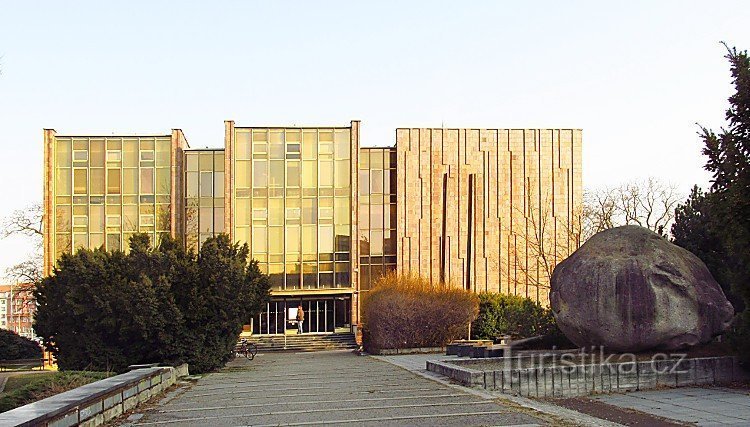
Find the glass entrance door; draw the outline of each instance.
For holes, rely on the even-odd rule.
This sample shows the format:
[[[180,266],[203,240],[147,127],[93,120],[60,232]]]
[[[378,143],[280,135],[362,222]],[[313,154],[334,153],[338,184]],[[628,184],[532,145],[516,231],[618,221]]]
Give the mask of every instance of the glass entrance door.
[[[350,331],[351,299],[349,295],[330,297],[291,297],[280,299],[275,299],[268,303],[262,313],[254,318],[252,328],[253,334],[268,335],[277,335],[297,332],[297,327],[295,322],[287,318],[290,308],[295,309],[301,304],[304,311],[303,333],[341,333]]]

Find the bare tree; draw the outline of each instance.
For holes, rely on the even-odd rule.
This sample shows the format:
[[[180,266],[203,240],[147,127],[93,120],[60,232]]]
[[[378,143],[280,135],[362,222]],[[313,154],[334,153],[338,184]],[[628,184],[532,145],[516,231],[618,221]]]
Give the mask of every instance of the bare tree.
[[[674,184],[666,184],[654,178],[649,178],[644,181],[631,181],[616,187],[606,187],[593,191],[587,192],[584,198],[584,218],[593,234],[611,228],[624,225],[638,225],[649,229],[665,237],[674,219],[674,210],[683,197]]]
[[[518,224],[512,229],[508,229],[509,240],[514,243],[511,252],[513,259],[507,259],[508,267],[514,266],[520,274],[517,279],[518,283],[541,291],[549,288],[552,274],[556,265],[571,254],[589,237],[589,223],[583,219],[583,213],[574,208],[567,216],[554,216],[552,212],[552,195],[548,193],[539,198],[538,206],[532,201],[538,196],[527,191],[527,212],[522,214],[523,207],[515,207],[521,215],[516,215],[525,219],[525,223]],[[545,295],[546,291],[539,294]]]
[[[33,244],[33,252],[27,256],[27,259],[6,269],[6,277],[20,282],[30,288],[35,286],[42,279],[43,259],[42,249],[43,241],[43,206],[39,203],[35,203],[23,209],[16,210],[2,221],[0,225],[0,238],[6,238],[16,236],[21,236],[31,239]]]

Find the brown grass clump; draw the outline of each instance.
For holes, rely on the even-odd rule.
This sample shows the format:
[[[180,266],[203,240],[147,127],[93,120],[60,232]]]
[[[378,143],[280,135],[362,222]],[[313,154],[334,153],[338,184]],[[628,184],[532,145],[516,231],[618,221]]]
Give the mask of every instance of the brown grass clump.
[[[402,275],[392,273],[379,279],[373,288],[363,299],[362,315],[364,324],[363,335],[365,349],[370,352],[377,352],[382,349],[395,349],[429,347],[441,347],[456,339],[465,338],[468,334],[469,325],[478,315],[478,297],[472,293],[443,283],[432,283],[427,279],[412,275]]]

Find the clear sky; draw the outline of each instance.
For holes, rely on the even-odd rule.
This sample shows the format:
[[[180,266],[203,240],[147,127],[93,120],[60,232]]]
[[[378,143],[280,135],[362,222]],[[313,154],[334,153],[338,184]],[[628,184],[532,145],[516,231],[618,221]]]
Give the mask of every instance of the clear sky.
[[[732,87],[721,41],[750,50],[750,1],[506,2],[379,1],[375,2],[250,1],[238,2],[139,1],[115,2],[29,2],[0,0],[0,216],[42,199],[42,128],[55,128],[60,134],[167,133],[173,128],[183,128],[192,147],[222,147],[224,119],[234,119],[238,125],[346,125],[352,119],[362,119],[361,145],[386,145],[395,142],[395,127],[582,127],[584,187],[593,188],[651,176],[676,184],[685,194],[693,184],[708,185],[696,123],[720,127]],[[30,249],[19,240],[0,240],[0,270],[22,259]]]

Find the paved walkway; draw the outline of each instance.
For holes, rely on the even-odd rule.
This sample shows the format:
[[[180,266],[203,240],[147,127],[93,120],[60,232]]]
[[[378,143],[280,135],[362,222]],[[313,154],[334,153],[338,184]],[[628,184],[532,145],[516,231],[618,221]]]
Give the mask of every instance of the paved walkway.
[[[377,359],[340,351],[336,352],[260,354],[253,361],[237,360],[221,372],[209,374],[164,404],[130,418],[130,425],[255,425],[322,425],[350,424],[379,426],[399,424],[420,426],[461,425],[504,425],[531,426],[548,424],[544,419],[531,415],[528,410],[499,402],[495,399],[433,381]]]
[[[678,388],[676,389],[633,392],[625,394],[615,394],[592,397],[597,401],[650,414],[700,426],[720,426],[727,425],[746,426],[750,425],[750,396],[747,391],[724,388]]]

